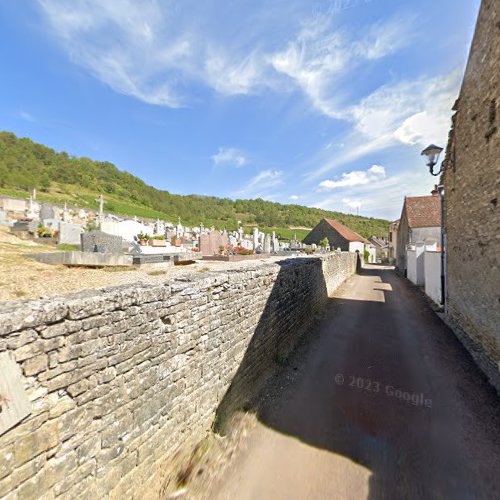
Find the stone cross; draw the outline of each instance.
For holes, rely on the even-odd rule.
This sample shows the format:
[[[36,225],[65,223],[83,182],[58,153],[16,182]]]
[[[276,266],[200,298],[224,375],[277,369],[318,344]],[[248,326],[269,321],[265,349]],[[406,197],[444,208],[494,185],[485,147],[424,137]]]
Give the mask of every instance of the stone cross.
[[[98,199],[99,203],[99,217],[101,221],[102,221],[104,214],[104,199],[102,194],[100,194]]]
[[[63,216],[63,221],[65,222],[69,222],[70,215],[67,207],[67,203],[65,201],[64,205]]]

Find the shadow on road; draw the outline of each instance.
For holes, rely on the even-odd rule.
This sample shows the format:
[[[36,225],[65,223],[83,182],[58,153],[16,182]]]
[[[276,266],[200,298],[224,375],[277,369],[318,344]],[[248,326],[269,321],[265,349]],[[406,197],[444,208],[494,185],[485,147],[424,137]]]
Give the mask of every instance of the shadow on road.
[[[260,422],[279,433],[292,436],[311,446],[343,456],[371,470],[369,499],[411,498],[486,498],[500,486],[494,463],[500,458],[500,422],[497,396],[454,336],[433,313],[419,292],[389,269],[372,267],[359,270],[355,288],[328,300],[327,316],[313,328],[306,309],[298,317],[306,317],[302,326],[291,319],[298,315],[286,313],[289,272],[280,273],[254,336],[228,391],[217,410],[219,431],[234,412],[242,410],[255,412]],[[271,396],[263,401],[256,397],[267,381]],[[293,354],[293,349],[301,339],[300,331],[307,331],[307,338]],[[319,285],[326,298],[327,287],[324,280]],[[464,445],[464,439],[481,441]],[[491,438],[490,446],[483,443]],[[316,266],[314,273],[322,271]]]

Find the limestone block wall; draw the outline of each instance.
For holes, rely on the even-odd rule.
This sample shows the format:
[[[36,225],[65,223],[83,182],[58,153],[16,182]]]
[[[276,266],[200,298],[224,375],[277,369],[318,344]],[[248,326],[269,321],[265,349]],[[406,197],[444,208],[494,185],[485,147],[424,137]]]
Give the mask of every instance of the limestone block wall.
[[[446,154],[447,167],[443,178],[445,189],[445,229],[447,240],[447,311],[449,319],[459,337],[472,354],[492,383],[500,393],[500,154],[500,2],[496,0],[482,0],[468,63],[459,98],[454,108],[456,112]]]
[[[203,438],[214,422],[215,415],[228,412],[251,400],[279,363],[288,356],[332,291],[355,271],[355,256],[348,253],[335,253],[323,258],[290,259],[276,263],[260,263],[237,271],[202,273],[197,277],[181,278],[154,286],[139,285],[96,290],[43,300],[21,301],[0,305],[0,352],[6,352],[15,361],[33,412],[14,427],[0,435],[0,498],[98,498],[108,495],[115,498],[144,498],[157,496],[162,486],[164,465],[182,445]]]

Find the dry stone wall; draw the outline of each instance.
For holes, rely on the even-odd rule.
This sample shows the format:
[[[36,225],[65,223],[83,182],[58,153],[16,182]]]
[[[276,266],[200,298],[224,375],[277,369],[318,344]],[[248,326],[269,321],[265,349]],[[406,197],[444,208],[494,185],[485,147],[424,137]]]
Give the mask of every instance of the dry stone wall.
[[[280,362],[287,357],[333,290],[355,271],[355,256],[347,253],[334,253],[326,257],[283,260],[228,272],[201,273],[195,278],[179,278],[160,285],[116,287],[47,299],[9,303],[0,306],[0,352],[7,353],[15,362],[31,405],[31,414],[0,436],[0,498],[98,498],[108,495],[115,498],[142,498],[158,496],[163,479],[164,464],[186,443],[202,439],[212,426],[216,412],[227,412],[251,399]]]

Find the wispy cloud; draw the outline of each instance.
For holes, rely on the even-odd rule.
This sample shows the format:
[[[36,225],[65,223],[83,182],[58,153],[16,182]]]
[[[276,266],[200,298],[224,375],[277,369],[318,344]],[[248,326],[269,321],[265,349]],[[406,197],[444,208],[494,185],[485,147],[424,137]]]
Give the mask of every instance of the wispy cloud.
[[[22,110],[20,110],[15,113],[15,115],[16,117],[29,122],[36,122],[36,120],[34,116],[30,113]]]
[[[261,197],[270,196],[268,191],[282,184],[284,175],[283,171],[269,169],[260,172],[249,180],[238,193],[238,195],[243,196]]]
[[[405,80],[392,84],[383,85],[357,103],[344,110],[345,119],[352,124],[352,129],[337,139],[339,144],[336,148],[331,146],[335,142],[330,140],[326,147],[321,150],[315,160],[320,166],[309,171],[304,175],[310,180],[316,180],[329,172],[349,163],[381,150],[400,145],[415,145],[424,147],[430,143],[445,144],[450,124],[452,105],[458,94],[460,82],[460,72],[454,71],[448,75],[434,78],[422,78],[412,81]]]
[[[73,62],[85,68],[98,79],[116,91],[136,98],[150,104],[174,107],[189,105],[195,97],[191,88],[201,84],[223,95],[253,94],[268,88],[281,89],[299,88],[320,112],[336,118],[341,113],[337,82],[348,77],[362,61],[379,59],[397,50],[408,41],[412,19],[395,18],[375,24],[361,36],[334,27],[337,11],[352,7],[360,2],[341,2],[319,14],[311,14],[303,21],[305,10],[299,1],[293,0],[277,9],[254,9],[252,15],[259,17],[259,23],[238,31],[227,20],[219,19],[218,30],[210,29],[206,19],[210,11],[198,5],[195,10],[156,0],[116,0],[104,2],[97,0],[37,0],[50,29],[49,34],[57,37]],[[282,32],[277,40],[275,30],[281,16],[289,15],[288,31]],[[230,32],[231,43],[226,39]]]
[[[413,81],[405,80],[392,85],[385,85],[380,87],[375,91],[350,108],[349,113],[356,130],[369,139],[384,137],[407,144],[419,144],[423,145],[429,142],[439,142],[444,143],[450,124],[451,107],[458,93],[461,78],[459,72],[455,71],[445,77],[427,78],[421,78]]]
[[[360,213],[389,219],[394,218],[400,213],[404,196],[429,194],[433,182],[422,168],[422,171],[413,171],[387,177],[381,181],[371,184],[360,185],[339,190],[338,194],[329,194],[324,198],[320,198],[314,205],[315,207],[329,210],[346,211],[359,209]]]
[[[332,28],[333,16],[323,15],[314,18],[305,23],[295,39],[289,43],[286,49],[271,56],[271,62],[275,70],[290,77],[308,97],[315,108],[325,115],[335,118],[345,118],[345,111],[339,91],[339,82],[345,80],[363,61],[379,59],[397,50],[407,43],[410,21],[406,19],[394,19],[375,25],[360,39],[353,38],[344,32]]]
[[[228,166],[241,167],[248,163],[247,159],[242,152],[235,148],[220,147],[215,155],[212,156],[213,165],[220,166],[224,165]]]
[[[318,191],[329,191],[337,188],[350,187],[367,184],[379,181],[385,178],[386,174],[384,166],[374,165],[365,171],[353,171],[342,174],[340,179],[336,180],[325,180],[320,183],[318,187]]]
[[[348,198],[343,198],[342,201],[342,203],[351,209],[358,210],[363,206],[361,200],[356,200]]]

